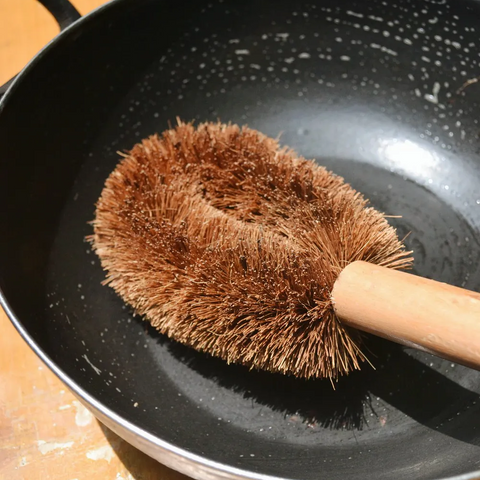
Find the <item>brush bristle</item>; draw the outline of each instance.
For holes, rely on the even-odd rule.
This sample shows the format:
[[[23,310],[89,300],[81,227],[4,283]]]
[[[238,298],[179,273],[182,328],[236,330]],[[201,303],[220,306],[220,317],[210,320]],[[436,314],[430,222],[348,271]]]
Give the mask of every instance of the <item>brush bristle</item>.
[[[331,290],[341,270],[352,261],[362,260],[393,268],[405,268],[411,265],[411,258],[382,214],[367,206],[366,200],[340,177],[280,146],[277,141],[246,127],[208,123],[195,126],[179,122],[178,126],[158,136],[153,136],[134,146],[108,178],[97,205],[94,232],[90,238],[107,274],[106,281],[124,300],[161,332],[182,343],[230,362],[265,370],[307,378],[317,377],[334,379],[355,369],[366,359],[361,350],[361,333],[342,325],[335,315],[331,300]]]

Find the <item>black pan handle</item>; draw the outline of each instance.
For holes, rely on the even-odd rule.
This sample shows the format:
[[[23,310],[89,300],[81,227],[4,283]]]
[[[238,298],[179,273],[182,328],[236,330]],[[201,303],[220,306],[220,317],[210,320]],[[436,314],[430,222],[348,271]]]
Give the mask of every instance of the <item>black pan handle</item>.
[[[80,13],[76,9],[70,2],[69,0],[37,0],[51,13],[59,25],[61,31],[65,29],[81,17]]]
[[[63,30],[81,17],[80,13],[76,9],[70,2],[69,0],[36,0],[40,3],[50,12],[57,22],[61,30]],[[15,77],[14,77],[0,87],[0,98],[2,97],[13,81]]]

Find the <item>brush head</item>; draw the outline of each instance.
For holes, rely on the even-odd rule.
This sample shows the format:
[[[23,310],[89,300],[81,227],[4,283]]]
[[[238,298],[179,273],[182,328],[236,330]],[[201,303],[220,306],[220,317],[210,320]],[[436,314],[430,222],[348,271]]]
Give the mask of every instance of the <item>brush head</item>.
[[[144,140],[127,153],[108,179],[97,205],[93,234],[90,238],[107,274],[106,281],[124,300],[161,332],[182,343],[230,362],[304,378],[323,377],[334,379],[355,369],[367,358],[361,350],[361,333],[343,325],[335,315],[330,293],[342,269],[351,262],[361,260],[392,268],[404,268],[410,266],[411,258],[382,214],[367,205],[367,201],[340,178],[253,129],[218,123],[205,123],[197,127],[179,122],[178,127]]]

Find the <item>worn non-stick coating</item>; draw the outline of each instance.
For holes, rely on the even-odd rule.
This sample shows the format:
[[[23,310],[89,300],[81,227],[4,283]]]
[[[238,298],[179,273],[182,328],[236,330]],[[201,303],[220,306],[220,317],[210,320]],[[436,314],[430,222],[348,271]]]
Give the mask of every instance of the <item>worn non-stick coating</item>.
[[[466,1],[266,1],[124,1],[116,2],[80,21],[62,35],[28,67],[3,101],[0,120],[1,285],[9,314],[32,346],[109,426],[157,459],[199,478],[364,479],[434,479],[480,470],[480,372],[380,340],[368,339],[373,365],[340,381],[335,392],[328,381],[302,381],[230,366],[176,344],[155,333],[108,288],[101,285],[104,274],[84,237],[90,233],[95,204],[106,178],[119,159],[115,151],[127,149],[143,137],[163,130],[178,116],[185,120],[219,120],[245,124],[272,135],[341,175],[371,199],[371,203],[388,214],[403,216],[392,220],[415,254],[415,273],[479,291],[480,172],[478,111],[480,100],[480,83],[471,82],[457,94],[463,83],[480,75],[480,4]]]

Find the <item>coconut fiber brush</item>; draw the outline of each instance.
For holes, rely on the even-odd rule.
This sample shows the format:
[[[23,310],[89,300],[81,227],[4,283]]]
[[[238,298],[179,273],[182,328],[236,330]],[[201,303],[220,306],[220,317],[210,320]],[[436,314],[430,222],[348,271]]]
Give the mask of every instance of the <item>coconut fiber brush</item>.
[[[367,201],[340,178],[251,128],[208,122],[197,127],[179,122],[177,127],[135,145],[108,178],[97,205],[92,243],[107,274],[106,282],[137,312],[161,332],[180,342],[232,363],[306,378],[323,377],[334,379],[359,367],[366,358],[362,350],[362,330],[472,366],[480,366],[480,294],[397,271],[410,268],[413,259],[383,215],[367,205]]]

